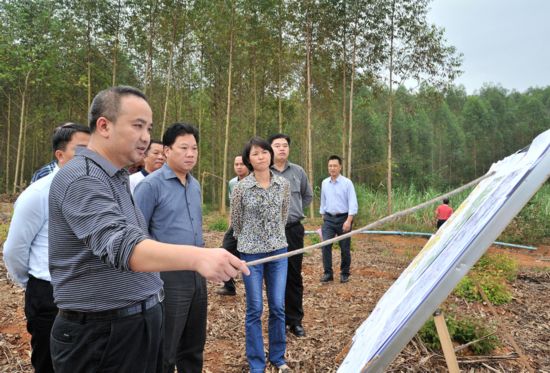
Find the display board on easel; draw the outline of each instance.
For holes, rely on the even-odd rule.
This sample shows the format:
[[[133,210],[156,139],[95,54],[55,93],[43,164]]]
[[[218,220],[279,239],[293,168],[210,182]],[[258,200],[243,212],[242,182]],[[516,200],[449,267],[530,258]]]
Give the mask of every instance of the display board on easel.
[[[478,260],[509,223],[550,176],[550,129],[537,137],[527,149],[512,155],[494,164],[488,172],[494,174],[480,183],[439,231],[431,238],[423,249],[380,300],[369,317],[356,331],[351,349],[338,370],[339,373],[358,372],[381,372],[388,366],[450,293],[461,279]]]

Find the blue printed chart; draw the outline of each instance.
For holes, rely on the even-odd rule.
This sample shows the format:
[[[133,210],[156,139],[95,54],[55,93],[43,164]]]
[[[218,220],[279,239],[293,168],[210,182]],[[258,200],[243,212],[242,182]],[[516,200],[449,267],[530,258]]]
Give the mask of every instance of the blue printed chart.
[[[460,280],[485,252],[490,245],[550,176],[550,129],[538,136],[526,150],[514,154],[492,165],[489,171],[490,176],[482,181],[471,193],[452,216],[436,234],[432,236],[423,249],[382,297],[370,315],[356,331],[351,348],[337,372],[341,373],[372,372],[381,372],[390,364],[455,287]]]

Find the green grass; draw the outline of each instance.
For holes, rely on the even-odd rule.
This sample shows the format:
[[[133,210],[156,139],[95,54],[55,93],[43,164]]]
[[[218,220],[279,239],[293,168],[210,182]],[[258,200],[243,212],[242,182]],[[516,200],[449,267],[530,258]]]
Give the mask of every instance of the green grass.
[[[480,339],[482,339],[468,346],[468,349],[476,355],[486,355],[493,351],[500,343],[497,336],[493,334],[496,329],[494,326],[488,326],[483,320],[467,317],[460,317],[450,314],[445,314],[445,320],[452,340],[462,345]],[[421,328],[418,334],[422,341],[432,350],[441,350],[440,342],[435,325],[433,317]]]
[[[222,215],[218,210],[212,210],[207,206],[203,204],[203,226],[205,230],[211,231],[215,231],[220,232],[228,230],[228,218],[226,215]],[[229,210],[226,214],[229,215]]]
[[[7,237],[7,235],[9,227],[9,223],[5,223],[7,224],[0,224],[0,243],[3,243]]]
[[[209,231],[217,231],[222,232],[227,230],[228,228],[228,223],[226,219],[222,217],[217,217],[217,218],[209,222],[207,226]]]
[[[477,288],[476,283],[480,286],[491,303],[498,305],[509,303],[512,299],[512,294],[509,288],[509,283],[514,281],[517,276],[517,262],[504,254],[486,254],[476,263],[467,276],[462,279],[454,290],[455,295],[470,301],[482,301],[482,298]]]
[[[550,184],[547,183],[535,194],[531,200],[510,223],[498,240],[512,243],[525,244],[550,244]],[[356,185],[356,189],[359,206],[356,227],[365,225],[380,219],[388,215],[387,206],[387,192],[382,189],[372,189],[362,185]],[[400,230],[414,232],[435,232],[435,222],[434,211],[437,204],[433,205],[378,228],[382,230]],[[392,195],[393,212],[401,211],[437,197],[445,192],[432,189],[421,191],[411,186],[407,188],[395,188]],[[467,190],[450,198],[450,205],[456,210],[469,194],[471,190]]]
[[[374,190],[363,185],[357,185],[356,189],[359,207],[358,219],[362,226],[380,219],[388,215],[387,206],[387,194],[386,190],[380,189]],[[378,229],[385,230],[396,230],[426,232],[431,232],[435,231],[435,221],[434,212],[436,205],[434,205],[386,224]],[[429,189],[425,191],[419,191],[413,185],[408,188],[394,188],[392,195],[392,211],[395,212],[404,210],[422,203],[437,197],[444,193],[433,189]],[[467,196],[469,192],[464,192],[450,199],[450,204],[455,209]]]

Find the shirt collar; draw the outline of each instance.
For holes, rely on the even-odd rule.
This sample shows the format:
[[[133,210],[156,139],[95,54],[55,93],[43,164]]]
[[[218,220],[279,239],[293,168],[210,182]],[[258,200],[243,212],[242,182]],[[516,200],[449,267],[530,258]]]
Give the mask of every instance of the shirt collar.
[[[75,153],[76,155],[85,157],[93,161],[97,164],[111,177],[112,177],[119,172],[128,172],[124,169],[119,169],[115,166],[109,161],[100,155],[100,154],[85,147],[77,147]]]
[[[333,182],[333,180],[331,176],[329,176],[329,182],[335,184],[339,182],[341,180],[342,176],[341,173]]]
[[[280,171],[276,168],[274,164],[270,167],[271,169],[272,170],[283,173],[285,171],[290,167],[291,163],[291,162],[287,160],[282,170]]]
[[[253,172],[243,179],[243,180],[238,183],[242,183],[245,188],[249,188],[256,187],[261,188],[255,177],[254,172]],[[274,184],[278,184],[278,185],[282,184],[282,179],[274,174],[270,169],[270,176],[271,174],[270,182],[270,186]]]
[[[161,172],[163,177],[166,179],[178,178],[178,177],[173,170],[169,167],[167,163],[165,162],[163,166],[159,169],[159,172]],[[194,178],[190,172],[188,173],[187,174],[187,183],[191,183]]]

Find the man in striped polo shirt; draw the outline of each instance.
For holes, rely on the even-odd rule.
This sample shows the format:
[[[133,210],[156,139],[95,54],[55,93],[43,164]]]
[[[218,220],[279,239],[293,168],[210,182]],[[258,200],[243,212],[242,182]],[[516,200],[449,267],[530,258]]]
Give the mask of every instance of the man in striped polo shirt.
[[[55,301],[59,309],[51,334],[51,351],[55,372],[105,371],[128,372],[147,372],[160,371],[162,351],[161,347],[163,310],[160,304],[163,298],[162,282],[157,271],[192,270],[213,281],[226,281],[240,271],[249,274],[246,264],[222,249],[206,250],[192,246],[161,243],[148,238],[145,219],[130,196],[128,174],[124,167],[142,159],[149,143],[152,126],[152,111],[144,94],[135,88],[119,86],[102,91],[93,99],[89,114],[89,123],[92,134],[88,147],[77,152],[72,162],[58,172],[51,185],[49,201],[49,263]]]

